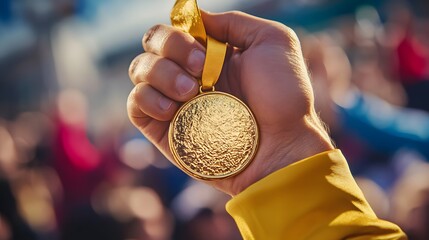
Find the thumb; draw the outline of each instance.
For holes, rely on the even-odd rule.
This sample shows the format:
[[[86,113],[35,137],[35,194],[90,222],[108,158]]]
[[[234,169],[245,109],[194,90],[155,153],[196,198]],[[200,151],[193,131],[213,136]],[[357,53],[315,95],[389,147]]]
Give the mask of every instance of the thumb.
[[[246,49],[255,41],[258,36],[259,30],[266,26],[269,21],[240,12],[236,11],[216,14],[206,12],[201,9],[201,14],[207,34],[216,39],[223,42],[227,42],[232,45],[239,48]]]

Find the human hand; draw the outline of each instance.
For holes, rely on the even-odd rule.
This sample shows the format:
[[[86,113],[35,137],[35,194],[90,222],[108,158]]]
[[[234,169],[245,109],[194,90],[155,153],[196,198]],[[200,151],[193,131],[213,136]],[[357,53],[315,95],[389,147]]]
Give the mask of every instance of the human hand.
[[[216,86],[217,90],[229,93],[239,98],[248,105],[254,114],[259,126],[260,142],[259,149],[253,161],[244,171],[230,178],[205,182],[231,195],[236,195],[252,184],[273,172],[302,159],[333,148],[328,135],[314,110],[314,100],[312,88],[301,51],[299,40],[292,30],[279,23],[254,17],[240,12],[231,12],[219,14],[202,13],[203,20],[208,35],[229,45],[221,76]],[[132,81],[135,85],[129,96],[127,105],[129,117],[133,124],[175,165],[168,143],[168,132],[169,124],[180,105],[197,95],[199,87],[196,78],[201,76],[204,60],[205,48],[191,36],[171,26],[157,25],[150,29],[143,38],[143,46],[146,52],[136,57],[130,65],[129,74]]]

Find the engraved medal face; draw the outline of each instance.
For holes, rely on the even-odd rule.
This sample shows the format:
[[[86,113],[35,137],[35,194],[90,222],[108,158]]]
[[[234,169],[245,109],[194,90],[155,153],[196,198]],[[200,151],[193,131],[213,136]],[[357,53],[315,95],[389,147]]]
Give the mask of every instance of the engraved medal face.
[[[189,174],[197,178],[209,180],[210,179],[219,179],[228,177],[238,173],[244,169],[252,160],[256,152],[259,140],[257,124],[253,115],[248,107],[242,102],[234,96],[220,92],[207,92],[199,95],[184,104],[178,111],[170,124],[169,135],[169,144],[175,160],[182,169]]]

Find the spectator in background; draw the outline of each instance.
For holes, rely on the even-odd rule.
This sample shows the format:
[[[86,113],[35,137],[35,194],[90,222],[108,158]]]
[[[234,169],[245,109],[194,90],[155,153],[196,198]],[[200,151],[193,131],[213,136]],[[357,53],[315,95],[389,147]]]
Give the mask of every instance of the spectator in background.
[[[372,148],[392,154],[401,148],[410,148],[416,150],[429,159],[429,151],[427,147],[429,143],[429,114],[423,112],[395,106],[378,97],[358,89],[351,80],[353,69],[343,49],[331,38],[326,34],[321,34],[317,37],[311,36],[303,37],[303,51],[308,61],[316,97],[316,106],[322,118],[330,127],[333,132],[334,137],[345,132],[351,132]],[[350,157],[358,155],[355,151]],[[382,83],[378,87],[386,87]]]
[[[394,62],[394,73],[398,76],[406,91],[408,100],[407,107],[419,109],[429,112],[429,50],[427,46],[421,42],[422,39],[416,34],[420,26],[416,18],[406,5],[394,5],[391,10],[389,20],[386,24],[388,32],[388,41],[392,44],[395,55],[396,62]]]
[[[73,212],[75,207],[83,205],[89,204],[91,193],[100,180],[97,171],[100,167],[101,159],[98,149],[92,144],[87,135],[87,104],[86,99],[82,93],[76,90],[64,90],[59,95],[57,105],[58,113],[55,124],[56,129],[55,136],[53,143],[54,156],[54,165],[60,177],[63,187],[68,190],[64,192],[64,200],[66,215]]]

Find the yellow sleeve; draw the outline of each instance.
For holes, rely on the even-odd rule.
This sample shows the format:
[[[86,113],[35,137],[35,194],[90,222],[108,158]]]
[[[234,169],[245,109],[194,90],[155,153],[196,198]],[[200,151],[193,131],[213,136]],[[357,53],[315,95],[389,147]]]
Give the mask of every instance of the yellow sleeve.
[[[298,240],[336,240],[342,239],[363,240],[408,239],[398,226],[389,222],[378,219],[365,199],[361,191],[355,182],[351,174],[346,161],[340,150],[332,150],[308,158],[295,163],[275,172],[252,185],[229,201],[226,206],[228,212],[235,220],[242,235],[245,240],[255,239],[260,240],[283,240],[287,239]]]

